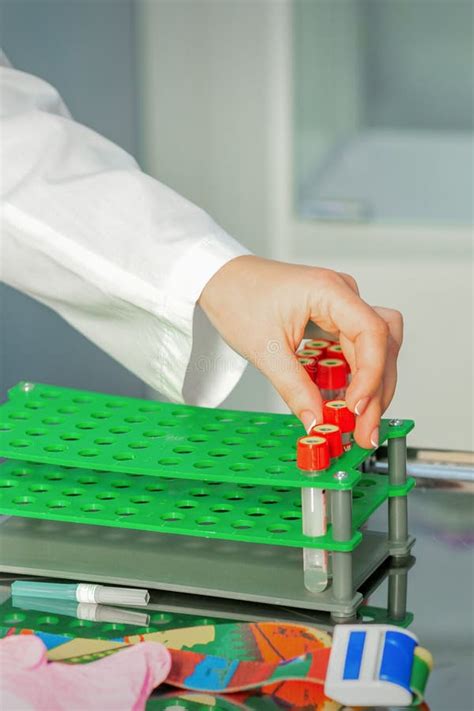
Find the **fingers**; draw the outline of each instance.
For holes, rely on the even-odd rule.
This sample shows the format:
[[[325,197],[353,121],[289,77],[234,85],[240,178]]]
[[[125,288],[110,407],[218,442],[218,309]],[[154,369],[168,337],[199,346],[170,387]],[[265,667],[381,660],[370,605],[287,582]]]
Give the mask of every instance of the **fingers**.
[[[398,356],[403,340],[403,318],[400,312],[390,309],[382,307],[374,307],[374,310],[387,322],[389,329],[389,337],[387,347],[387,358],[382,399],[383,411],[386,410],[392,399],[395,391],[397,380],[397,362]]]
[[[304,369],[300,364],[289,346],[282,337],[281,341],[272,340],[272,352],[267,352],[256,365],[270,381],[291,410],[302,422],[307,432],[315,425],[322,422],[322,399],[318,389]],[[278,343],[278,348],[274,345]]]

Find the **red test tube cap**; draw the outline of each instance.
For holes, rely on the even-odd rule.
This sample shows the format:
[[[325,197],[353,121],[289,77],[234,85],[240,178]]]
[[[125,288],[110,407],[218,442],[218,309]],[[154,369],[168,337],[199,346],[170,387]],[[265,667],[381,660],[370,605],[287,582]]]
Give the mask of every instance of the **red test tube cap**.
[[[318,362],[317,384],[321,389],[334,390],[339,390],[345,388],[347,384],[347,367],[344,361],[336,358],[326,358]]]
[[[323,436],[308,435],[299,439],[297,443],[297,465],[301,470],[308,471],[321,471],[327,468],[330,463],[330,455],[328,441]]]
[[[330,455],[331,458],[335,458],[341,456],[344,450],[342,440],[342,436],[340,428],[336,424],[325,423],[316,426],[311,430],[311,434],[324,437],[328,443]]]
[[[323,351],[327,351],[325,350],[334,343],[325,339],[312,339],[307,341],[304,345],[304,349],[317,349]]]
[[[333,344],[327,349],[326,354],[326,358],[337,359],[343,360],[345,363],[348,371],[350,370],[347,360],[344,355],[342,348],[340,344]]]
[[[322,350],[309,348],[305,348],[300,351],[298,351],[297,355],[303,357],[310,357],[316,359],[316,361],[318,361],[324,357],[324,354]]]
[[[323,414],[324,422],[337,425],[343,434],[354,431],[355,427],[355,416],[349,409],[345,401],[343,400],[334,400],[323,403]]]

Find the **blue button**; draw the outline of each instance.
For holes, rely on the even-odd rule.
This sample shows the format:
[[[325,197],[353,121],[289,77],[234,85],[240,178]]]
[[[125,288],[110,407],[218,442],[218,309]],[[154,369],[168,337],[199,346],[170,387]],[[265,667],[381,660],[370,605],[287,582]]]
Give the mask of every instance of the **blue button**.
[[[398,685],[411,692],[410,683],[414,652],[417,642],[409,636],[402,632],[394,631],[390,631],[385,634],[385,638],[382,659],[379,675],[380,680],[390,682]]]
[[[343,680],[355,680],[359,678],[360,671],[366,635],[366,632],[360,631],[354,631],[350,633],[346,654],[343,676]]]

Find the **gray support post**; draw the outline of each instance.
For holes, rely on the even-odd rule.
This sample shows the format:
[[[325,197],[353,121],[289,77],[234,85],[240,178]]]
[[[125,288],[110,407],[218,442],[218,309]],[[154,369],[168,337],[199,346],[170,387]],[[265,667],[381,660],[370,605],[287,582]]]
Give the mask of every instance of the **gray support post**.
[[[352,490],[332,490],[331,495],[332,523],[332,532],[335,541],[342,542],[352,539]],[[354,594],[353,587],[352,564],[352,552],[343,552],[333,551],[332,555],[333,581],[332,585],[334,598],[339,602],[347,602],[351,600]]]
[[[395,567],[390,570],[388,584],[388,615],[390,619],[399,621],[404,619],[406,615],[407,603],[407,588],[408,568],[405,566],[399,568]]]
[[[408,524],[407,495],[389,498],[388,510],[389,514],[388,530],[389,546],[391,555],[398,557],[404,557],[409,553],[408,538]],[[388,464],[389,480],[391,485],[402,485],[406,483],[406,461],[407,457],[406,440],[405,436],[388,440]]]

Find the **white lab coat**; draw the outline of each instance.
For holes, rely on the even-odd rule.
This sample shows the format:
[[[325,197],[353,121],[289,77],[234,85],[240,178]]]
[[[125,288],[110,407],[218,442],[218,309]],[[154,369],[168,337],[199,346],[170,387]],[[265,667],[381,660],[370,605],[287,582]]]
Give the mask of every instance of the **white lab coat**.
[[[238,381],[246,362],[228,346],[195,305],[206,283],[227,261],[248,251],[224,232],[207,214],[164,185],[143,173],[133,158],[115,144],[73,120],[56,90],[44,81],[10,67],[4,56],[0,57],[1,225],[1,277],[6,283],[51,307],[75,328],[152,387],[172,399],[211,407],[222,401]]]

